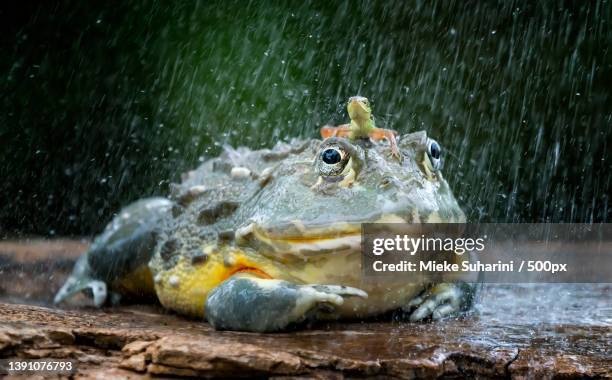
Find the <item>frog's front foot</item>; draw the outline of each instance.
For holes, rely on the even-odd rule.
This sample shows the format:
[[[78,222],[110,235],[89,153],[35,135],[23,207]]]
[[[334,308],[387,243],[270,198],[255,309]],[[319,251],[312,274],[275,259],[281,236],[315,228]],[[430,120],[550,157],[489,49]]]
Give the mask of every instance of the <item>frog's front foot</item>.
[[[367,297],[367,293],[359,289],[336,285],[298,285],[285,281],[246,276],[233,276],[221,284],[210,293],[205,304],[205,315],[210,324],[216,329],[261,332],[267,332],[283,330],[292,324],[299,323],[309,318],[316,318],[318,313],[331,311],[336,307],[342,305],[345,297]]]
[[[92,300],[94,307],[102,307],[107,300],[108,292],[106,283],[102,281],[87,278],[76,280],[78,279],[70,278],[58,292],[54,298],[54,304],[58,304],[73,295],[83,290]]]
[[[408,315],[411,322],[422,321],[428,319],[436,320],[459,315],[469,310],[474,303],[476,289],[475,285],[466,283],[441,283],[425,290],[409,302],[407,306],[402,309],[409,311]]]

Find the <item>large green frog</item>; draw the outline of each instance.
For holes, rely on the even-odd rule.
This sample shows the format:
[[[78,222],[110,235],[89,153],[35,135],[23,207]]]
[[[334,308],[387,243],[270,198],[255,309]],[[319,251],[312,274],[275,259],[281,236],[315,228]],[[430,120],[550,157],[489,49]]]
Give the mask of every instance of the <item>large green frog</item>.
[[[155,237],[155,244],[138,245],[128,238],[123,251],[129,252],[139,247],[136,264],[125,265],[130,270],[108,271],[118,252],[116,239],[112,250],[104,248],[104,242],[97,241],[96,250],[88,252],[56,298],[57,303],[83,289],[105,284],[112,299],[139,289],[144,295],[154,293],[164,307],[189,316],[206,318],[215,328],[251,331],[277,331],[307,320],[369,317],[400,309],[411,320],[437,319],[460,313],[470,306],[473,296],[470,286],[462,283],[379,284],[362,280],[360,241],[361,224],[366,222],[449,223],[463,222],[465,218],[439,168],[441,147],[423,131],[403,136],[397,145],[403,160],[394,159],[385,152],[388,146],[375,141],[337,138],[281,143],[270,150],[228,149],[219,157],[209,160],[184,176],[182,183],[171,190],[172,212],[168,211],[168,204],[157,199],[133,207],[140,209],[148,207],[144,216],[135,221],[128,216],[138,213],[133,209],[119,214],[114,223],[127,223]],[[106,289],[97,288],[97,304],[107,296]],[[145,246],[150,248],[147,255],[142,253]]]

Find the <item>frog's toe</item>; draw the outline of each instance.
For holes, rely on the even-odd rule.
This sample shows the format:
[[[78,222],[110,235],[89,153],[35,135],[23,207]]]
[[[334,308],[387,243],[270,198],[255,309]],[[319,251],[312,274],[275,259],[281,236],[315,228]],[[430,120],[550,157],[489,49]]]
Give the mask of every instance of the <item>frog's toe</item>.
[[[422,321],[428,319],[437,320],[452,316],[456,316],[466,311],[471,307],[474,297],[474,287],[466,283],[443,283],[435,286],[414,298],[408,303],[407,308],[411,309],[416,308],[409,316],[409,320],[412,322]]]
[[[343,297],[356,297],[367,298],[368,294],[364,291],[357,288],[339,285],[309,285],[317,291],[331,295],[335,295]]]
[[[344,300],[342,296],[333,292],[318,290],[313,287],[306,287],[301,290],[301,295],[296,301],[309,305],[315,303],[328,304],[334,306],[339,306],[343,304]],[[323,308],[333,310],[333,306],[331,309],[327,304]]]
[[[108,293],[106,284],[102,281],[97,280],[93,280],[88,282],[84,290],[91,290],[93,303],[97,307],[102,307],[106,301]]]
[[[108,294],[107,285],[103,281],[91,279],[77,280],[73,278],[70,278],[57,293],[53,300],[54,304],[58,304],[64,301],[78,293],[84,291],[92,300],[93,306],[98,307],[103,306],[106,301]]]
[[[410,321],[415,322],[424,320],[428,318],[435,320],[440,319],[445,316],[451,316],[459,311],[457,299],[456,299],[455,295],[451,294],[453,292],[448,292],[448,293],[437,295],[427,299],[421,304],[417,308],[410,316]]]
[[[368,294],[364,291],[356,288],[338,285],[301,285],[301,296],[298,298],[297,309],[306,314],[316,319],[317,313],[332,314],[337,306],[341,306],[344,302],[344,298],[354,297],[367,298]]]

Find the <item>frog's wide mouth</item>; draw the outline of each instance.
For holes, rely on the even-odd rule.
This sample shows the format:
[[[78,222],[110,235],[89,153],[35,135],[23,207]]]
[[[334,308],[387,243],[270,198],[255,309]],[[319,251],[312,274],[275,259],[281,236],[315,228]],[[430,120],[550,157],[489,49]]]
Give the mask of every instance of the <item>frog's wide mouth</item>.
[[[275,253],[294,254],[309,256],[343,251],[355,251],[360,249],[361,237],[361,223],[341,223],[324,226],[306,226],[297,221],[290,224],[277,225],[268,227],[252,223],[236,231],[236,240],[239,244],[246,245]]]
[[[392,218],[380,215],[376,218],[371,218],[361,221],[351,221],[327,223],[305,223],[298,221],[268,225],[253,223],[238,229],[235,234],[237,243],[259,249],[271,251],[271,253],[296,254],[302,256],[313,256],[332,253],[360,251],[362,227],[363,223],[398,222],[405,221],[396,216]]]

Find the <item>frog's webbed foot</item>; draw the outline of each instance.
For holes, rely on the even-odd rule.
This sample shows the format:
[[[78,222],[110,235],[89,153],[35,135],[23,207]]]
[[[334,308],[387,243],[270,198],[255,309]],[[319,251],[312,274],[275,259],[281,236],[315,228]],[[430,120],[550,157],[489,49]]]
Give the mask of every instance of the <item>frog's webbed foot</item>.
[[[462,283],[441,283],[425,290],[420,294],[411,300],[403,309],[409,312],[409,320],[412,322],[422,321],[428,319],[436,320],[459,315],[469,310],[474,302],[476,290],[474,284]]]
[[[106,302],[108,295],[108,290],[105,282],[94,278],[90,274],[90,269],[88,259],[88,254],[83,254],[76,262],[72,273],[61,288],[57,292],[53,300],[54,304],[58,304],[70,298],[78,293],[83,292],[91,298],[94,306],[100,307]]]
[[[337,306],[342,305],[345,297],[367,297],[367,293],[356,288],[333,285],[298,285],[285,281],[238,275],[231,277],[209,293],[205,306],[205,314],[208,321],[215,329],[266,332],[282,330],[293,324],[302,322],[310,317],[316,317],[319,312],[330,312]]]
[[[80,279],[70,278],[57,293],[53,300],[54,304],[58,304],[65,300],[82,291],[90,297],[95,307],[102,307],[106,302],[108,295],[107,285],[103,281],[91,279]]]

